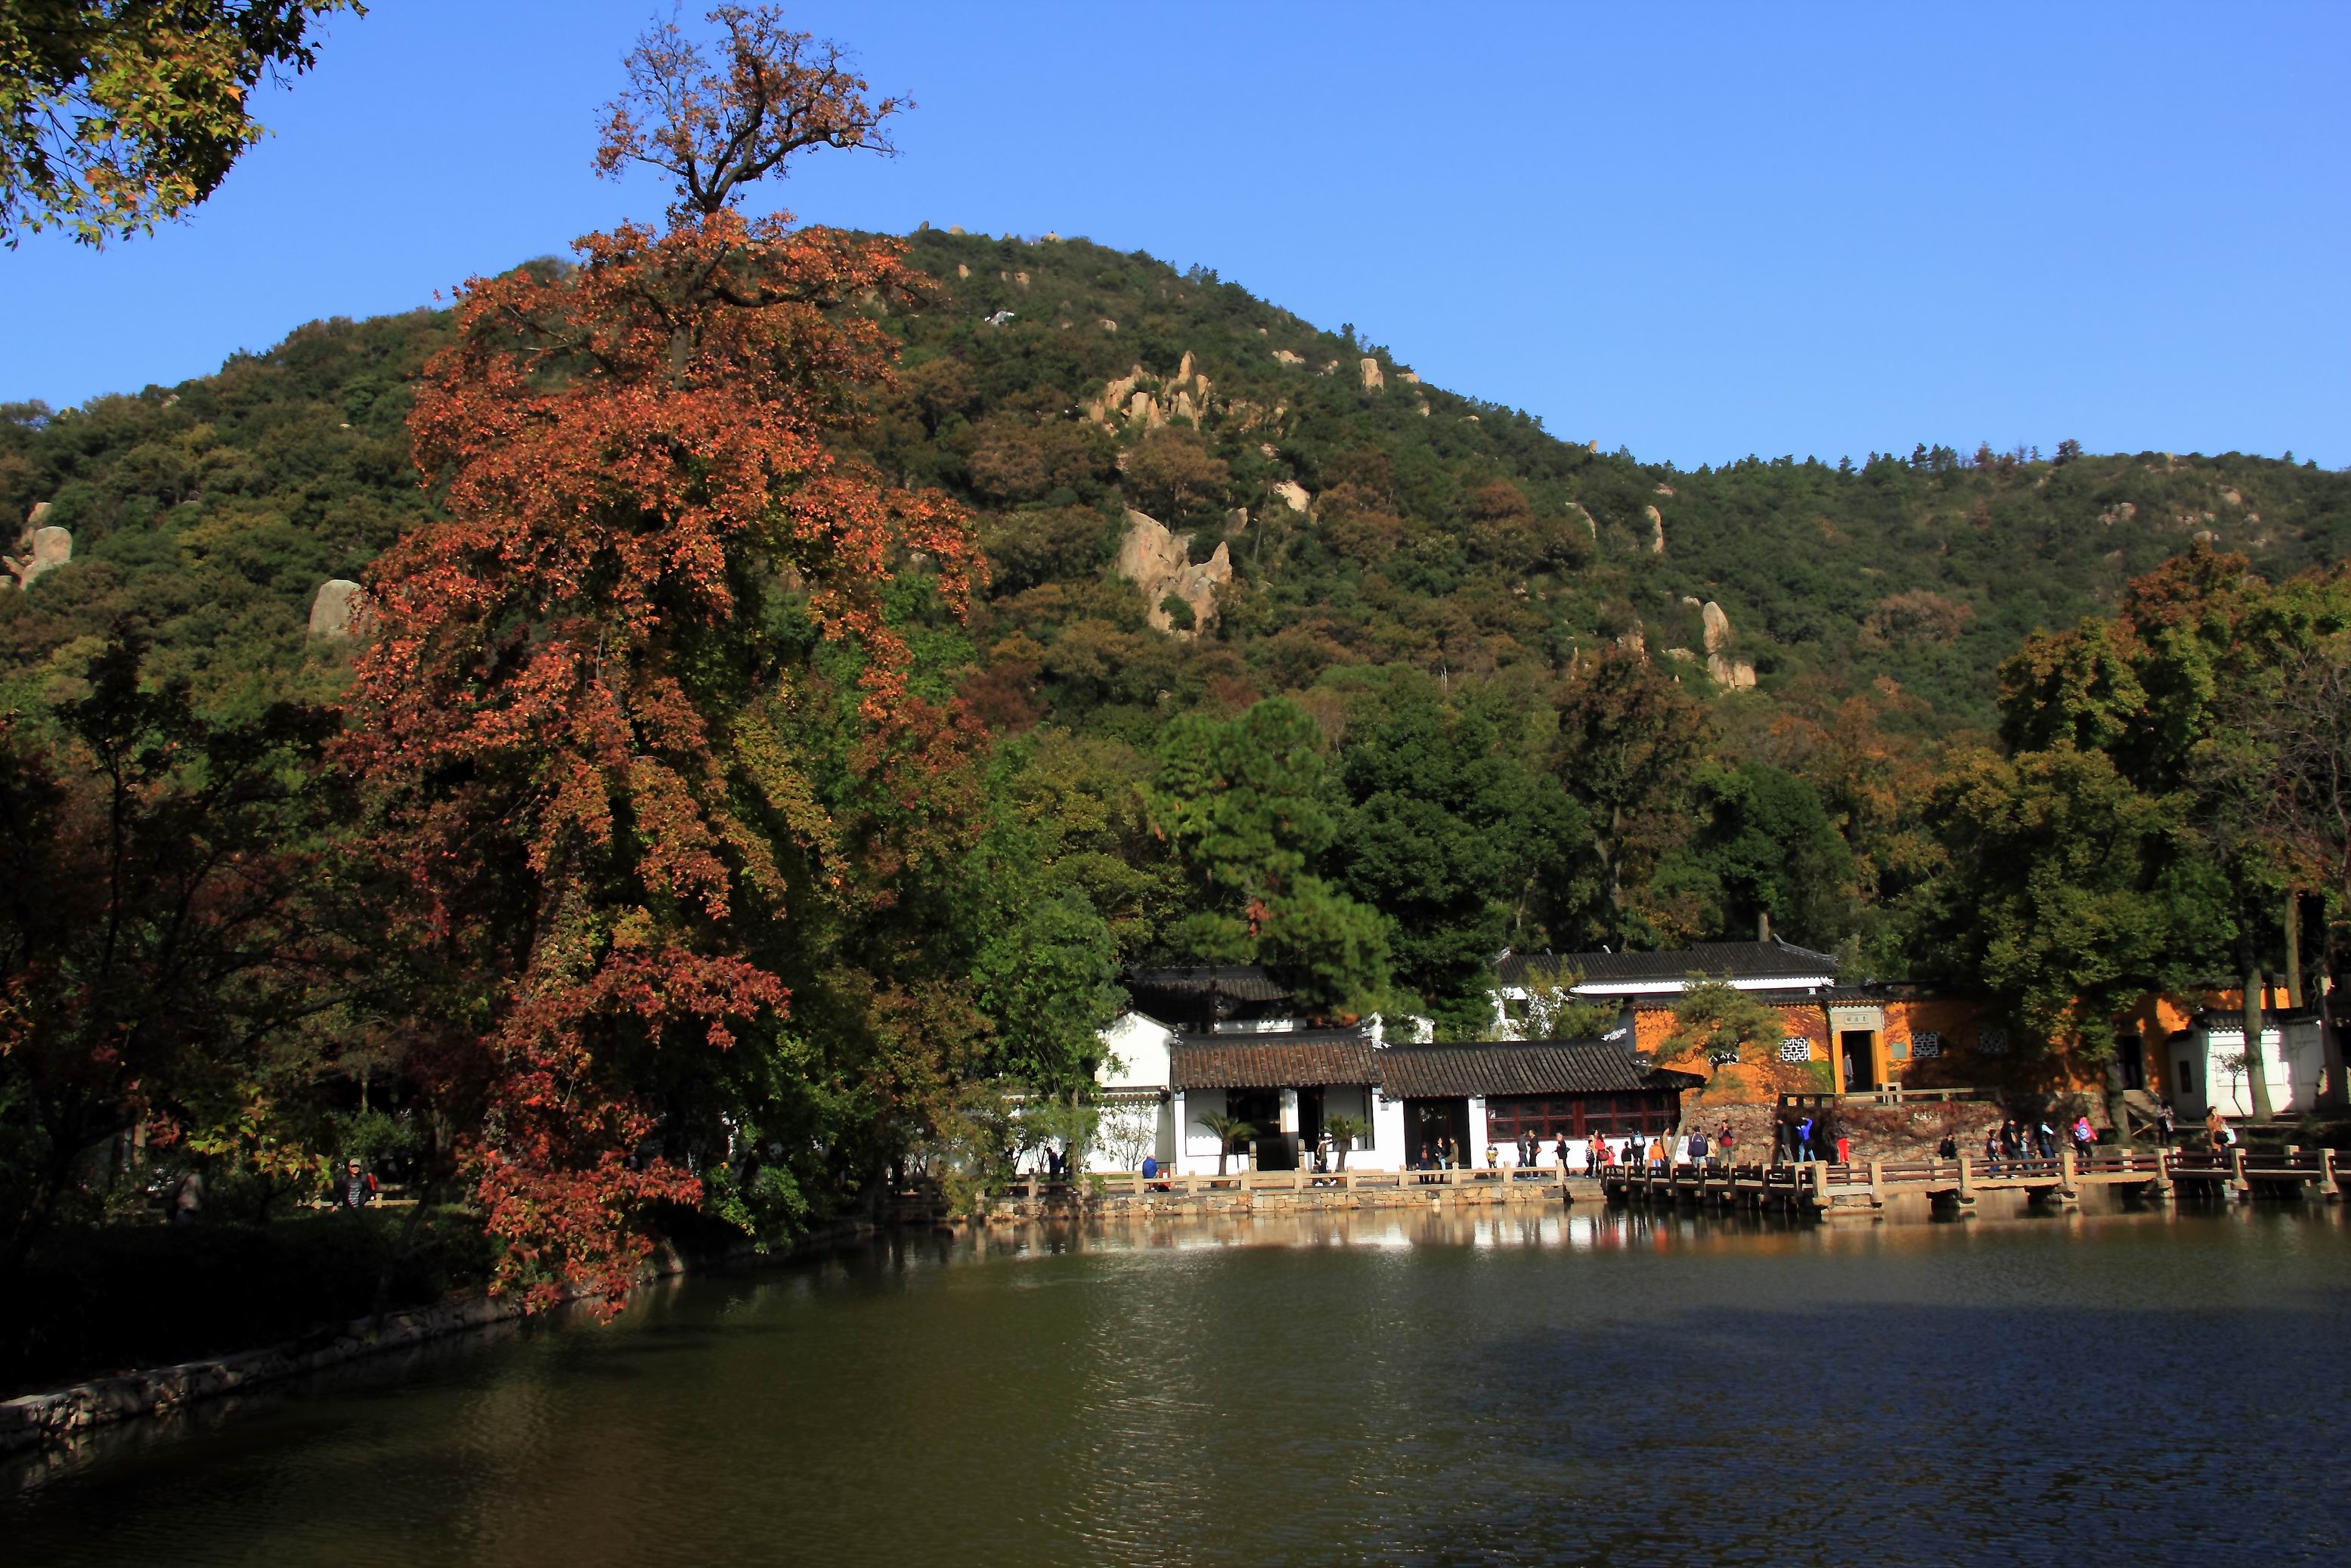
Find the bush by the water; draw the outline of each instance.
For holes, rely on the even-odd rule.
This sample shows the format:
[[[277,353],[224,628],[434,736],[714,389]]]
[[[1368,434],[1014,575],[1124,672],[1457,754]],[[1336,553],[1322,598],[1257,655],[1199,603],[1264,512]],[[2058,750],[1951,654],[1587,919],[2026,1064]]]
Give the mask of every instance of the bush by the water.
[[[431,1304],[454,1292],[480,1290],[489,1278],[493,1254],[477,1216],[450,1208],[430,1212],[410,1233],[405,1211],[317,1212],[267,1224],[114,1227],[59,1232],[39,1247],[0,1302],[0,1396],[110,1373],[255,1349],[335,1328],[369,1312]]]

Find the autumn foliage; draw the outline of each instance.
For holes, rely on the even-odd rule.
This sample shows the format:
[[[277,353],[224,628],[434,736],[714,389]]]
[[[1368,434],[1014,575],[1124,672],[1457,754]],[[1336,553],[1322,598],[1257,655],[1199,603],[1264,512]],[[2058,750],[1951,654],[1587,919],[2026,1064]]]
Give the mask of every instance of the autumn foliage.
[[[737,212],[741,188],[807,145],[857,146],[894,102],[871,107],[835,52],[779,30],[769,14],[723,11],[716,61],[670,26],[653,29],[631,58],[632,91],[614,110],[600,167],[648,158],[675,176],[679,196],[665,232],[628,224],[577,241],[578,265],[473,281],[457,304],[458,341],[430,365],[411,421],[417,463],[442,514],[382,558],[369,585],[375,635],[358,669],[357,717],[343,756],[371,792],[374,852],[411,893],[403,914],[471,1010],[422,1053],[444,1101],[471,1099],[469,1166],[514,1280],[549,1297],[561,1281],[619,1291],[649,1246],[633,1223],[649,1202],[696,1197],[693,1175],[646,1144],[657,1123],[643,1091],[663,1051],[727,1050],[743,1029],[785,1011],[787,987],[756,957],[752,933],[788,915],[771,827],[810,826],[807,784],[743,715],[789,678],[794,644],[771,628],[788,601],[826,637],[860,651],[861,716],[883,740],[906,709],[904,643],[884,621],[881,590],[921,551],[948,606],[960,610],[975,559],[962,513],[941,498],[898,490],[834,455],[857,388],[889,375],[890,342],[852,304],[919,293],[895,246]]]

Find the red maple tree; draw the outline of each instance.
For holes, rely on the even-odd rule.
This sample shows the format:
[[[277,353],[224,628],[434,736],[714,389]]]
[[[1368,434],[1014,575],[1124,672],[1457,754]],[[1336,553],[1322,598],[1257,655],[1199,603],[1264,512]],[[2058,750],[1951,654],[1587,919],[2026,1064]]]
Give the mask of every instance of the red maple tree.
[[[893,343],[854,303],[922,295],[899,246],[737,211],[744,187],[815,146],[891,151],[879,128],[904,102],[873,101],[838,48],[782,29],[771,9],[714,11],[715,47],[661,25],[640,38],[597,160],[607,174],[641,161],[666,170],[678,190],[664,230],[628,224],[577,241],[578,264],[469,282],[457,303],[458,342],[429,365],[411,422],[416,460],[441,513],[381,559],[368,583],[373,638],[360,660],[344,760],[369,787],[375,852],[410,891],[418,940],[454,976],[464,1017],[432,1020],[441,1046],[422,1055],[444,1103],[465,1102],[465,1155],[513,1283],[543,1304],[567,1284],[621,1293],[651,1246],[638,1223],[648,1203],[697,1197],[693,1176],[648,1146],[658,1119],[643,1091],[658,1051],[726,1049],[742,1030],[787,1008],[786,988],[753,957],[745,925],[784,917],[772,824],[805,810],[779,760],[736,716],[788,675],[792,644],[768,629],[773,605],[797,594],[823,634],[862,650],[862,713],[881,750],[909,715],[906,647],[883,619],[880,590],[919,550],[958,613],[978,567],[964,515],[942,497],[900,490],[835,454],[860,387],[889,376]]]

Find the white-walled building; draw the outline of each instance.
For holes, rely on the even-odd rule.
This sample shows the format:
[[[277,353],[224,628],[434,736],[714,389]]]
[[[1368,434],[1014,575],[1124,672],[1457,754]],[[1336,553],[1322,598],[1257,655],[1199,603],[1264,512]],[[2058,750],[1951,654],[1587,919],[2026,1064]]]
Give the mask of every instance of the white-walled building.
[[[2191,1028],[2171,1035],[2168,1049],[2175,1109],[2183,1123],[2194,1124],[2216,1105],[2226,1118],[2245,1118],[2253,1115],[2251,1078],[2257,1062],[2245,1051],[2242,1016],[2225,1012],[2198,1013]],[[2325,1060],[2320,1020],[2314,1013],[2284,1013],[2266,1016],[2257,1061],[2267,1085],[2272,1111],[2278,1116],[2315,1108]]]
[[[1627,1010],[1621,1022],[1630,1028],[1629,1009],[1636,1003],[1677,997],[1688,988],[1692,973],[1724,980],[1741,991],[1813,992],[1836,985],[1840,962],[1835,955],[1804,948],[1773,937],[1755,942],[1709,943],[1665,951],[1616,953],[1606,950],[1563,955],[1504,952],[1496,962],[1494,1033],[1498,1040],[1521,1040],[1545,1032],[1541,1015],[1544,993],[1562,988],[1579,1001],[1617,1001]]]

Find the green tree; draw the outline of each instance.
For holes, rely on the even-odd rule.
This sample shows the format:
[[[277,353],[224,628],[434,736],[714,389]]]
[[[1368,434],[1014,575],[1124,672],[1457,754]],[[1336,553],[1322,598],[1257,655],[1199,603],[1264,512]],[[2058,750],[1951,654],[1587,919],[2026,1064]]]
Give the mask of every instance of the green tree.
[[[1190,713],[1171,723],[1161,743],[1148,797],[1153,823],[1175,846],[1193,885],[1193,908],[1170,928],[1169,956],[1194,961],[1266,961],[1290,982],[1305,1011],[1355,1015],[1383,1006],[1391,984],[1389,940],[1383,915],[1338,891],[1308,869],[1335,837],[1336,817],[1324,797],[1319,731],[1311,718],[1287,699],[1268,699],[1231,721]]]
[[[1560,700],[1553,770],[1568,794],[1583,810],[1609,904],[1603,934],[1622,938],[1627,932],[1677,936],[1670,913],[1644,904],[1643,894],[1659,861],[1687,836],[1687,803],[1697,768],[1706,756],[1713,736],[1704,709],[1672,679],[1635,651],[1611,645],[1573,677]]]
[[[1352,727],[1336,780],[1345,803],[1332,856],[1340,886],[1393,920],[1397,981],[1416,992],[1448,1036],[1490,1027],[1491,960],[1513,935],[1514,900],[1529,890],[1566,881],[1566,862],[1586,836],[1581,814],[1554,779],[1537,775],[1503,751],[1493,722],[1475,711],[1446,710],[1430,693],[1402,696],[1375,722]]]
[[[23,233],[63,226],[85,245],[146,231],[202,202],[217,188],[239,156],[266,132],[253,116],[254,91],[266,78],[303,72],[314,65],[313,24],[337,12],[365,13],[354,0],[14,0],[0,15],[0,234],[13,248]]]
[[[1769,915],[1782,929],[1798,932],[1817,944],[1832,944],[1851,927],[1855,895],[1853,854],[1810,784],[1791,773],[1750,760],[1731,768],[1710,765],[1699,770],[1696,785],[1698,826],[1687,848],[1677,853],[1702,879],[1716,910],[1712,934],[1728,939],[1757,928],[1758,915]]]
[[[1585,1040],[1600,1038],[1616,1024],[1621,1013],[1621,1002],[1576,995],[1583,976],[1568,961],[1561,958],[1529,959],[1524,973],[1525,998],[1517,1022],[1524,1038],[1531,1040]]]
[[[60,707],[47,735],[20,715],[0,725],[0,1267],[12,1270],[73,1193],[76,1165],[118,1135],[145,1125],[163,1142],[241,1128],[240,1149],[258,1148],[274,1101],[304,1091],[318,1047],[306,1026],[343,998],[347,952],[315,894],[333,795],[320,781],[319,759],[332,716],[282,704],[250,720],[214,720],[193,711],[185,685],[146,681],[140,643],[125,635],[107,644],[87,668],[88,695]]]
[[[1785,1038],[1785,1023],[1778,1009],[1723,979],[1693,972],[1685,989],[1670,1009],[1675,1022],[1655,1053],[1658,1064],[1667,1066],[1700,1057],[1746,1060],[1752,1047],[1769,1051]]]
[[[981,946],[972,977],[978,1003],[994,1027],[996,1043],[991,1061],[995,1071],[1040,1092],[1063,1095],[1090,1086],[1101,1050],[1098,1030],[1115,1017],[1125,998],[1115,983],[1118,967],[1115,942],[1107,925],[1092,904],[1075,891],[1065,891],[1031,901],[1002,931]]]
[[[2182,796],[2149,796],[2132,788],[2105,754],[2061,746],[2007,758],[1980,753],[1962,758],[1941,784],[1931,813],[1949,856],[1948,870],[1924,902],[1931,909],[1912,950],[1936,955],[1948,975],[1985,984],[2043,1040],[2053,1041],[2077,1036],[2085,1058],[2102,1061],[2113,1050],[2106,1022],[2147,991],[2182,990],[2209,978],[2233,936],[2228,887],[2189,819],[2189,803]]]

